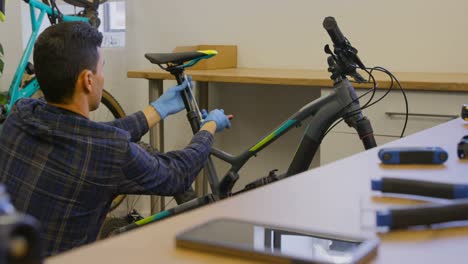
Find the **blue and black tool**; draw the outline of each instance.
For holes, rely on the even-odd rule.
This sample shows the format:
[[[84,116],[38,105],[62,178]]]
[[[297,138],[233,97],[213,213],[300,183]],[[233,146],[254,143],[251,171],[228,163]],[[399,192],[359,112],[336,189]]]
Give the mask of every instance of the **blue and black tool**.
[[[439,147],[395,147],[391,148],[383,148],[379,150],[378,155],[383,164],[441,164],[445,162],[448,158],[448,153],[443,149]]]
[[[383,177],[380,179],[372,179],[371,186],[372,190],[387,193],[391,193],[415,195],[438,198],[451,199],[459,199],[468,198],[468,184],[463,184],[443,183],[439,182],[416,180],[399,178]]]

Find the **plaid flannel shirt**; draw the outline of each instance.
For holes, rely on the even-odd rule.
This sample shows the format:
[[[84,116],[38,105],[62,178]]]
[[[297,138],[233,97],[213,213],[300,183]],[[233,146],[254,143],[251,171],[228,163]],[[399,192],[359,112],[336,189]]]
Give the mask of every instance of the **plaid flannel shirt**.
[[[173,195],[185,191],[192,183],[207,159],[213,142],[213,137],[208,131],[200,131],[193,138],[188,146],[182,150],[168,152],[164,154],[146,152],[136,142],[149,130],[146,119],[142,111],[110,123],[97,123],[77,114],[46,104],[43,100],[23,99],[16,104],[16,108],[8,117],[4,124],[0,137],[0,182],[6,185],[16,210],[32,215],[41,222],[43,243],[46,257],[91,242],[95,240],[112,201],[118,194],[146,194]]]

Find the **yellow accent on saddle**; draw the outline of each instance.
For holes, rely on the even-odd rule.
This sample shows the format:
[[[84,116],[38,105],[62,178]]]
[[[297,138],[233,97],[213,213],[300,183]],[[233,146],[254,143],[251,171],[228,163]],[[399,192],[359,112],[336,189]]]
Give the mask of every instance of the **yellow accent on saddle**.
[[[198,52],[208,55],[213,55],[211,56],[216,55],[219,53],[215,50],[199,50],[196,52]]]

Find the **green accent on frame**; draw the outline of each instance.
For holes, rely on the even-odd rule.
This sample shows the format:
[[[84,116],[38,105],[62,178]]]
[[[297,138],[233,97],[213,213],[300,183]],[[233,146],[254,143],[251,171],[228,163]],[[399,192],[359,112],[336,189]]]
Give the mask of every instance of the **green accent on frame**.
[[[291,126],[296,123],[296,120],[288,120],[280,127],[276,130],[271,133],[254,146],[250,149],[249,150],[250,152],[254,152],[279,135],[285,130]]]

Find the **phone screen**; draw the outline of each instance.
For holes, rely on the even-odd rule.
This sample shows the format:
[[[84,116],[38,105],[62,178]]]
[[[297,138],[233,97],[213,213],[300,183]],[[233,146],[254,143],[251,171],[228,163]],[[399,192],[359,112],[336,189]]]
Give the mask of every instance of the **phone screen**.
[[[234,249],[251,251],[269,255],[277,255],[295,259],[308,260],[312,262],[318,261],[334,263],[347,263],[352,261],[356,249],[360,246],[363,241],[339,238],[335,236],[294,231],[258,224],[228,219],[219,219],[197,227],[182,234],[177,238],[194,242]]]

